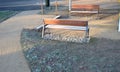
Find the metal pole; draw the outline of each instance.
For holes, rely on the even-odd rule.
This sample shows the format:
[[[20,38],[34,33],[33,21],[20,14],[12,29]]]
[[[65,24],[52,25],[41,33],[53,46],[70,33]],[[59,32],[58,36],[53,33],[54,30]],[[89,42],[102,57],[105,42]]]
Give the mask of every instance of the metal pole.
[[[42,4],[41,2],[41,15],[42,13],[41,17],[42,16],[44,11],[43,10],[43,0],[41,0]]]
[[[119,23],[118,28],[118,32],[120,32],[120,12],[119,14],[119,20],[118,25]]]
[[[118,25],[118,32],[120,32],[120,11],[119,13],[118,20],[119,18]],[[120,0],[118,0],[118,4],[120,1]]]
[[[57,0],[56,0],[55,5],[56,9],[55,10],[57,16],[58,13],[58,5]]]
[[[42,25],[42,39],[44,36],[44,23],[43,16],[44,12],[43,7],[44,9],[43,4],[43,0],[42,0],[41,7],[41,13]]]
[[[71,11],[71,6],[72,2],[73,1],[69,0],[69,11]]]

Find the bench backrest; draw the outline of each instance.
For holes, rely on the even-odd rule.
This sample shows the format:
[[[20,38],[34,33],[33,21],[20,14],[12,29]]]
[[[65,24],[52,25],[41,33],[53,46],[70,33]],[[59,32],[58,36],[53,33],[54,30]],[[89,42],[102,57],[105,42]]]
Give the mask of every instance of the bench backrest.
[[[83,21],[73,20],[69,20],[57,19],[44,19],[44,23],[46,24],[57,25],[64,25],[77,26],[88,26],[88,21]]]
[[[76,4],[72,5],[72,10],[84,9],[87,10],[99,10],[99,5],[81,5]]]

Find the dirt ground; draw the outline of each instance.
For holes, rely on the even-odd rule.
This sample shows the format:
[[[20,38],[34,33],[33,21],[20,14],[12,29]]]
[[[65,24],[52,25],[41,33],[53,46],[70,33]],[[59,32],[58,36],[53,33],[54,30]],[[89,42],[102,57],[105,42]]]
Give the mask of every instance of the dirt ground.
[[[44,15],[41,15],[41,18],[53,18],[57,13],[57,15],[61,15],[64,16],[60,19],[71,19],[75,20],[88,21],[88,22],[90,29],[90,36],[93,37],[102,38],[115,39],[117,39],[115,40],[120,39],[120,33],[118,31],[118,16],[120,9],[120,3],[117,2],[117,0],[105,0],[107,1],[102,0],[98,1],[98,0],[93,1],[87,0],[83,1],[85,0],[79,0],[81,1],[77,0],[71,2],[74,4],[78,3],[81,4],[95,4],[100,5],[100,9],[98,19],[97,18],[96,14],[88,15],[86,16],[85,14],[83,17],[83,14],[78,14],[72,15],[72,14],[70,15],[68,10],[68,6],[67,6],[63,3],[68,3],[68,1],[66,0],[65,1],[59,2],[58,3],[59,7],[58,5],[58,11],[54,10],[57,8],[54,7],[55,3],[53,3],[53,7],[51,7],[47,9],[44,8]],[[50,15],[54,15],[53,16],[49,16]],[[58,31],[61,32],[62,34],[62,31]],[[53,33],[55,33],[54,30]],[[49,15],[47,16],[45,15]],[[73,33],[72,35],[74,35]]]
[[[28,29],[24,29],[22,32],[21,37],[21,42],[24,54],[26,58],[31,69],[31,72],[120,72],[120,68],[119,70],[120,64],[120,44],[120,40],[114,40],[103,38],[98,38],[92,37],[90,41],[90,43],[85,44],[84,42],[83,44],[72,42],[66,42],[62,41],[46,40],[41,38],[41,33],[37,31]]]

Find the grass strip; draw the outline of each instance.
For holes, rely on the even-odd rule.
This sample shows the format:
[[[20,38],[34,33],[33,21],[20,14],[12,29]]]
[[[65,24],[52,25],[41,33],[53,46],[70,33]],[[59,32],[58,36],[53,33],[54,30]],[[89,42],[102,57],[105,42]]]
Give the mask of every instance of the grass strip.
[[[12,11],[6,10],[8,11],[0,11],[0,22],[2,22],[7,19],[11,17],[12,16],[16,15],[18,12],[19,11]]]

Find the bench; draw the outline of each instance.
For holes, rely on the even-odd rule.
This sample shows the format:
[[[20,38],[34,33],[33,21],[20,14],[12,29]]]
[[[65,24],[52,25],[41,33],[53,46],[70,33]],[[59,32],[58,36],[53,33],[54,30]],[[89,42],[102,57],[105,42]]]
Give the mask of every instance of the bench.
[[[73,12],[84,13],[99,13],[99,5],[84,5],[74,4],[73,6],[72,4],[71,11],[69,12]]]
[[[71,10],[70,13],[75,13],[88,14],[97,14],[98,17],[100,7],[98,6],[100,5],[84,5],[74,4],[71,6]]]
[[[65,29],[69,29],[76,30],[85,31],[85,37],[89,38],[87,37],[89,37],[89,32],[88,21],[84,21],[74,20],[70,20],[66,19],[68,20],[62,19],[44,19],[44,25],[42,31],[42,39],[44,37],[44,33],[46,28],[54,28]]]

